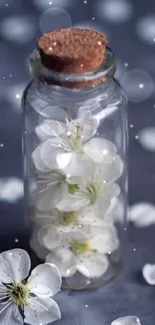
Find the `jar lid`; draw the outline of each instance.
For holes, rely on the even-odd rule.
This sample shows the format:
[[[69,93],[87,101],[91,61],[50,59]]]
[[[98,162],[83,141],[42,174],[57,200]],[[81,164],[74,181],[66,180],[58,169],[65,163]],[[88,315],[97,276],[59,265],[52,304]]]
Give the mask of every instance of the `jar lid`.
[[[58,29],[44,34],[39,37],[38,42],[38,49],[40,53],[42,63],[47,68],[57,72],[61,72],[70,74],[75,73],[83,73],[96,70],[103,64],[106,48],[106,38],[104,34],[93,30],[76,28],[69,28],[67,29]]]

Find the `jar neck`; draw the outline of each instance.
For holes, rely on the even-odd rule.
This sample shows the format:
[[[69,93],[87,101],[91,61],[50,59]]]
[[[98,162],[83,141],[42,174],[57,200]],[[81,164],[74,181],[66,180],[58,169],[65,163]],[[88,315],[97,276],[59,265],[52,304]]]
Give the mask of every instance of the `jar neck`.
[[[111,80],[116,70],[116,65],[114,55],[112,51],[107,47],[103,64],[95,71],[88,72],[81,74],[82,73],[72,74],[59,73],[45,67],[42,63],[39,51],[35,50],[30,57],[30,69],[32,76],[40,82],[49,85],[58,86],[63,88],[79,89],[83,90],[87,89],[89,93],[91,88],[98,88],[98,86],[102,84],[102,86],[107,88],[107,84],[111,83]]]

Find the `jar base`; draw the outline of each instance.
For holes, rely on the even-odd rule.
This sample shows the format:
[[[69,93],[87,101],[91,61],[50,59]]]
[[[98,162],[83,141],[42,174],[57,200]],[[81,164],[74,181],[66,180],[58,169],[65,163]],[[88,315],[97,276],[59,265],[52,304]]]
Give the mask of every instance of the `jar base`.
[[[73,277],[67,279],[63,279],[61,288],[65,290],[72,290],[76,291],[89,290],[96,289],[105,285],[114,280],[121,272],[123,268],[123,260],[120,260],[119,263],[111,265],[110,266],[104,275],[97,280],[98,279],[92,279],[84,278],[83,276],[83,280],[79,283],[79,281],[78,283],[76,278],[75,281]]]

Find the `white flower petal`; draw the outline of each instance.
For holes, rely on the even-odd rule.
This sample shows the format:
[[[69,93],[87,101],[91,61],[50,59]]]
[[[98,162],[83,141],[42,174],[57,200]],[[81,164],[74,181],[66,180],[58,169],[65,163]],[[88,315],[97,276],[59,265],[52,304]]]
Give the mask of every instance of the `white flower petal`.
[[[141,202],[143,203],[138,203],[130,207],[129,214],[129,220],[133,222],[136,226],[141,227],[146,227],[151,225],[155,223],[155,205],[145,202]]]
[[[21,281],[22,280],[26,279],[29,273],[31,264],[30,258],[28,254],[25,250],[19,249],[14,249],[1,253],[0,256],[0,281],[4,283],[11,283],[15,281],[17,283]]]
[[[148,151],[155,152],[155,127],[147,127],[139,131],[138,136],[138,140],[143,149],[147,150]]]
[[[71,161],[72,157],[72,153],[70,152],[65,152],[61,151],[61,152],[57,154],[56,160],[57,162],[58,168],[64,171],[66,167],[67,166],[68,166]]]
[[[40,154],[41,160],[43,161],[44,165],[51,169],[59,169],[58,162],[57,164],[57,159],[58,155],[63,154],[64,152],[63,148],[59,147],[58,145],[58,141],[54,138],[55,139],[50,139],[45,142],[41,145]]]
[[[90,174],[91,165],[90,158],[84,154],[82,153],[76,153],[72,152],[71,154],[67,153],[62,155],[65,156],[66,154],[66,159],[70,154],[70,159],[68,159],[68,164],[67,162],[66,166],[62,167],[62,165],[63,157],[62,159],[60,158],[61,163],[61,167],[62,169],[63,167],[63,172],[67,175],[70,175],[70,177],[78,177],[88,175]],[[60,163],[57,164],[60,166]],[[61,154],[60,156],[62,156]]]
[[[155,285],[155,264],[147,264],[143,267],[142,274],[143,272],[143,276],[147,283],[151,285]]]
[[[103,184],[100,188],[100,193],[96,200],[94,204],[90,205],[90,209],[91,207],[93,210],[94,215],[98,218],[105,218],[105,215],[110,206],[111,202],[111,201],[113,198],[118,196],[120,192],[120,187],[115,183]]]
[[[76,258],[74,254],[68,249],[61,249],[57,251],[52,253],[49,253],[46,258],[46,262],[55,264],[58,268],[59,272],[60,272],[62,277],[67,277],[73,275],[73,273],[71,274],[69,274],[69,270],[76,266]]]
[[[28,288],[31,292],[40,297],[43,298],[51,297],[56,294],[59,290],[61,286],[61,277],[59,272],[56,266],[52,264],[46,264],[40,265],[35,268],[32,272],[28,280]]]
[[[98,254],[92,254],[88,256],[84,256],[82,255],[78,258],[77,263],[77,267],[78,271],[84,275],[84,276],[88,277],[88,273],[90,278],[94,278],[102,276],[107,270],[109,265],[108,260],[106,256],[102,256]]]
[[[38,324],[46,325],[61,318],[61,315],[60,310],[58,306],[55,301],[49,298],[45,299],[42,299],[38,297],[33,297],[28,299],[28,304],[24,306],[25,323],[32,325],[40,325]]]
[[[92,250],[96,249],[98,252],[103,253],[108,253],[114,251],[118,248],[119,244],[119,242],[116,231],[115,231],[114,227],[105,227],[102,234],[99,234],[95,236],[91,239],[89,241],[89,246]]]
[[[141,325],[139,318],[135,316],[126,316],[115,320],[110,324],[112,325]]]
[[[88,196],[80,195],[82,196],[71,195],[67,194],[63,199],[57,206],[57,210],[58,209],[62,211],[75,211],[79,210],[84,207],[85,207],[89,204],[90,200],[86,197]]]
[[[12,303],[8,303],[8,307],[1,313],[0,314],[0,324],[7,325],[17,325],[24,324],[23,318],[22,317],[17,307],[13,304]],[[0,309],[3,309],[3,305],[1,303],[0,305]]]
[[[50,225],[46,225],[41,228],[38,233],[38,237],[40,244],[49,249],[50,250],[51,250],[57,247],[61,243],[62,237],[62,236],[56,227],[49,224]]]
[[[40,145],[33,151],[32,155],[32,159],[37,170],[41,171],[42,172],[47,172],[51,170],[43,163],[43,162],[41,158],[41,151],[42,145]]]
[[[2,297],[5,297],[7,292],[7,287],[5,286],[1,283],[0,284],[0,297],[2,300]]]
[[[66,127],[64,123],[58,122],[59,121],[50,120],[46,119],[48,120],[44,120],[43,123],[38,126],[37,125],[36,132],[37,134],[42,140],[54,137],[56,137],[61,134],[62,134],[66,131]]]
[[[45,259],[45,258],[49,252],[49,250],[41,245],[39,242],[38,237],[38,231],[40,230],[36,229],[35,229],[33,233],[29,243],[31,248],[32,248],[32,249],[40,259]]]
[[[42,211],[51,211],[51,209],[55,208],[59,202],[60,202],[67,192],[68,187],[67,184],[68,183],[62,182],[54,184],[47,186],[47,187],[39,193],[39,195],[37,203],[37,208]]]
[[[84,142],[88,140],[93,136],[96,134],[99,123],[98,123],[97,119],[96,119],[92,117],[91,116],[88,120],[88,116],[87,118],[83,119],[83,121],[80,121],[80,122],[82,126],[82,130],[83,140]]]
[[[103,163],[101,168],[100,175],[103,181],[110,182],[112,182],[116,180],[122,175],[123,169],[123,163],[119,155],[116,155],[115,159],[110,163],[104,164],[106,163]]]
[[[84,152],[96,163],[103,163],[103,162],[107,163],[111,163],[113,160],[116,154],[117,150],[113,143],[105,139],[99,138],[94,138],[92,139],[84,145]]]

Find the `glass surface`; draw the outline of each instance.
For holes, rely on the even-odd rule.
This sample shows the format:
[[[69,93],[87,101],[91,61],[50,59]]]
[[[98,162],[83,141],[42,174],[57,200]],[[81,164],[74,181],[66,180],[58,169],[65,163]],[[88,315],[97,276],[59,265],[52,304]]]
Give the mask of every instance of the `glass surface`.
[[[39,54],[36,50],[31,57],[31,70],[34,78],[25,91],[23,98],[24,120],[24,163],[26,216],[30,226],[30,245],[40,259],[57,265],[63,278],[63,287],[79,290],[97,287],[106,283],[119,273],[122,266],[122,251],[124,247],[124,229],[126,225],[127,195],[127,166],[126,162],[127,140],[127,122],[126,107],[127,101],[123,92],[113,76],[115,69],[115,64],[112,52],[107,48],[105,63],[98,71],[82,75],[61,75],[50,71],[41,65]],[[50,80],[68,81],[66,82],[94,79],[104,75],[104,81],[96,87],[81,89],[71,89],[50,84]]]

